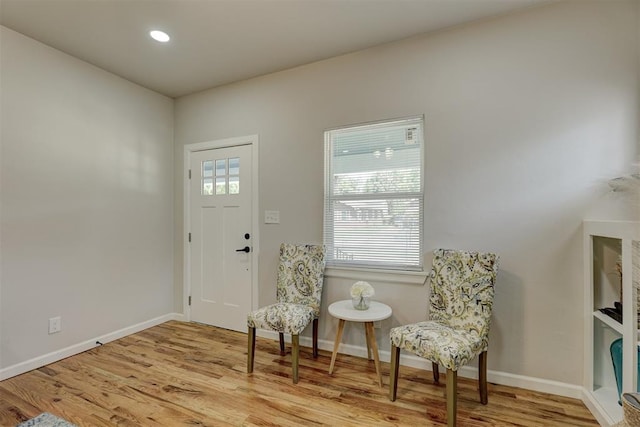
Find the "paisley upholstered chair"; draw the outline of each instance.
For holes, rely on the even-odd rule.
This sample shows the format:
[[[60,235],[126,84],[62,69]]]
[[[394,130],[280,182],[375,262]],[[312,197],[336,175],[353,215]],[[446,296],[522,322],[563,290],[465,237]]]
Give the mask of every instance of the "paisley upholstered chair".
[[[431,290],[429,320],[391,329],[390,334],[391,346],[390,401],[396,400],[400,349],[406,350],[432,362],[434,383],[439,384],[439,365],[446,367],[446,393],[448,426],[456,426],[457,382],[457,370],[479,355],[479,378],[480,400],[482,404],[487,404],[487,356],[488,340],[494,293],[494,285],[498,269],[498,256],[494,254],[437,249],[434,253],[433,266],[430,275]]]
[[[318,356],[318,323],[323,285],[325,261],[325,247],[317,245],[296,245],[283,243],[280,247],[280,254],[277,281],[277,303],[259,309],[248,314],[248,350],[247,373],[253,372],[256,329],[272,330],[279,333],[281,355],[285,355],[284,333],[291,334],[292,346],[292,356],[293,384],[298,382],[299,335],[309,324],[313,322],[313,358]]]

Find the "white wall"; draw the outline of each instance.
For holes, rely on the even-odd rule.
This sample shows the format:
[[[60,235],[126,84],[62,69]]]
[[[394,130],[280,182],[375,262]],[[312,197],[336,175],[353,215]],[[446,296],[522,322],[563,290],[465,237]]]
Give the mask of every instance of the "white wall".
[[[172,312],[173,303],[172,180],[173,100],[149,91],[3,27],[1,31],[1,162],[0,235],[2,248],[0,283],[0,369]],[[48,318],[62,316],[62,332],[48,336]]]
[[[496,251],[502,256],[489,354],[489,369],[574,384],[582,380],[583,314],[581,222],[586,216],[603,215],[621,218],[632,214],[624,206],[611,209],[606,180],[629,170],[638,153],[638,1],[599,2],[583,1],[553,4],[375,48],[184,97],[176,100],[175,163],[175,208],[176,284],[182,281],[182,151],[185,144],[251,134],[260,135],[260,210],[280,209],[281,224],[260,226],[260,306],[274,301],[278,242],[319,242],[322,238],[323,170],[323,130],[337,126],[421,114],[425,114],[426,168],[426,248],[451,247]],[[394,307],[393,319],[383,324],[378,338],[383,350],[388,350],[388,329],[392,326],[424,319],[427,309],[427,286],[374,282],[378,298]],[[337,323],[325,313],[328,303],[347,297],[352,280],[327,279],[320,339],[333,340]],[[348,326],[345,342],[365,346],[362,331]],[[175,310],[182,310],[182,287],[175,287]]]

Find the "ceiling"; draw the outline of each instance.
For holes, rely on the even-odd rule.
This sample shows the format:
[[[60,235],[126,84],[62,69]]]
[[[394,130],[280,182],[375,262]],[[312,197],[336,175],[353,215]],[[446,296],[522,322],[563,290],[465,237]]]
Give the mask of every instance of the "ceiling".
[[[0,24],[145,87],[174,98],[206,89],[297,66],[443,28],[544,3],[550,0],[0,0]],[[164,45],[155,41],[147,35],[151,29],[160,29],[170,34],[172,40]]]

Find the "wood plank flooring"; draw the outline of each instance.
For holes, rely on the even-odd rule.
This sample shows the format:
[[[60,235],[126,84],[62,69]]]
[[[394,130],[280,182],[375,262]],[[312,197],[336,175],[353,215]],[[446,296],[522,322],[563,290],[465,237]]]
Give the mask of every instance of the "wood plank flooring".
[[[246,375],[246,334],[193,323],[169,322],[163,324],[16,377],[0,382],[0,426],[12,426],[46,411],[82,426],[286,426],[313,425],[348,426],[445,426],[444,377],[438,387],[432,383],[430,372],[401,366],[396,403],[388,400],[388,363],[382,363],[384,387],[379,388],[373,361],[339,354],[333,376],[327,374],[332,353],[324,351],[314,361],[309,348],[300,348],[300,383],[292,385],[290,355],[279,356],[279,342],[257,337],[254,374]],[[584,405],[578,400],[497,385],[489,384],[489,405],[480,405],[475,381],[459,378],[458,426],[598,426]]]

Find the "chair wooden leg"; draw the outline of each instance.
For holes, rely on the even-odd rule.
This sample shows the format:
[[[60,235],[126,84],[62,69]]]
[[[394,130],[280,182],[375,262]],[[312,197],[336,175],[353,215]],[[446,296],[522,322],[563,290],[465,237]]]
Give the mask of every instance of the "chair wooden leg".
[[[247,373],[252,373],[254,364],[255,346],[255,337],[256,333],[255,328],[249,326],[248,331],[248,345],[247,368]]]
[[[389,398],[392,402],[396,400],[397,389],[397,385],[399,369],[399,362],[400,348],[395,346],[392,343],[391,348],[391,362],[390,371],[389,394]]]
[[[294,385],[298,383],[299,375],[298,377],[299,353],[299,335],[292,335],[292,361],[293,381]]]
[[[457,407],[457,371],[447,369],[446,378],[446,395],[447,417],[447,423],[448,427],[456,427]]]
[[[317,318],[313,320],[312,329],[313,336],[312,337],[313,354],[313,358],[317,358],[318,356],[318,320]]]
[[[432,369],[434,384],[438,385],[439,383],[439,364],[435,362],[432,362]]]
[[[483,405],[485,405],[488,403],[487,380],[487,350],[479,354],[479,384],[480,400]]]
[[[285,355],[285,348],[284,333],[279,333],[280,352],[280,355],[283,356]]]

